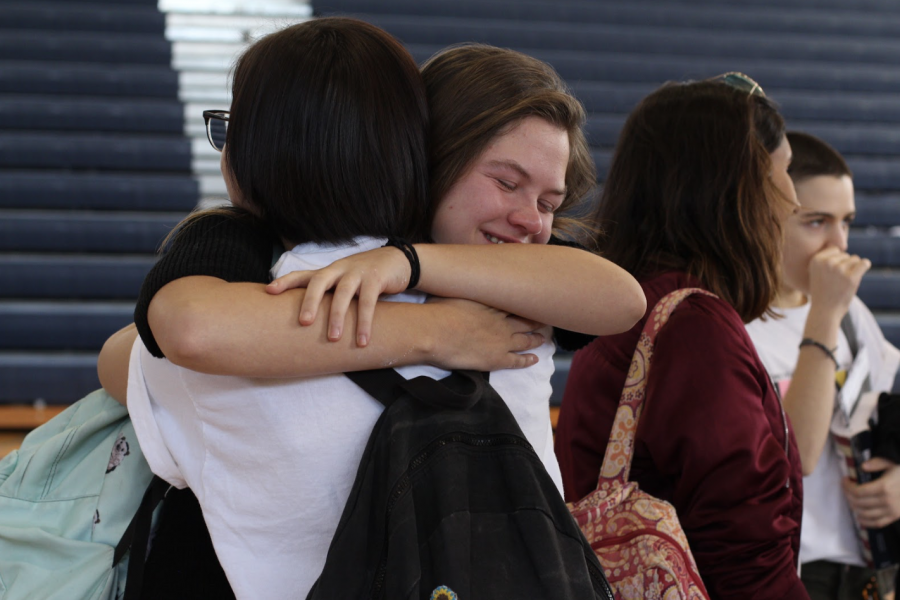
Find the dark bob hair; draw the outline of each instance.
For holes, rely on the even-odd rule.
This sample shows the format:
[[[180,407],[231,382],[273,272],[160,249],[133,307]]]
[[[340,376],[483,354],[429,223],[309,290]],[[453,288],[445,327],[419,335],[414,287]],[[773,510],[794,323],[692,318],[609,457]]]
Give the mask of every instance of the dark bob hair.
[[[375,26],[350,18],[319,18],[282,29],[253,43],[238,60],[234,70],[233,97],[225,150],[225,161],[243,198],[242,206],[267,223],[277,237],[292,243],[341,243],[360,235],[401,237],[415,242],[427,239],[428,183],[427,154],[428,112],[424,86],[416,62],[395,38]]]
[[[765,314],[779,286],[782,236],[779,214],[783,213],[786,200],[771,181],[771,154],[784,139],[784,122],[773,103],[762,95],[752,95],[721,82],[668,83],[644,99],[629,116],[621,133],[594,219],[603,233],[598,241],[602,254],[640,279],[667,270],[686,271],[735,308],[745,323]]]

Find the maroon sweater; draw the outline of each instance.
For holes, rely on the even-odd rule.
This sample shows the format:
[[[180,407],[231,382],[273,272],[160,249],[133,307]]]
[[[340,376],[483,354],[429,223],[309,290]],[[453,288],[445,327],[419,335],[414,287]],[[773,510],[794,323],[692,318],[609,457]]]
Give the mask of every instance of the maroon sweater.
[[[631,476],[644,491],[674,504],[707,588],[713,598],[730,599],[808,598],[797,574],[802,498],[802,476],[797,445],[765,370],[737,312],[723,300],[693,294],[680,305],[657,337],[646,389],[644,410],[637,432]],[[627,333],[597,339],[574,355],[562,404],[556,438],[556,449],[568,501],[579,499],[594,491],[625,377],[646,317]],[[683,287],[704,287],[685,274],[672,272],[642,282],[649,309],[665,294]]]

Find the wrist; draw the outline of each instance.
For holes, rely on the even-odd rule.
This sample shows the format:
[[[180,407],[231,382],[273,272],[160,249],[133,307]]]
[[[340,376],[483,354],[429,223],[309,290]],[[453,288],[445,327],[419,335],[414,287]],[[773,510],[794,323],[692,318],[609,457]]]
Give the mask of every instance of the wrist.
[[[840,366],[835,355],[837,349],[836,347],[832,348],[817,340],[806,337],[800,342],[799,347],[802,351],[803,348],[810,347],[814,348],[814,351],[819,351],[832,361],[836,370],[840,368]]]
[[[407,290],[416,288],[419,282],[420,274],[420,267],[418,255],[414,245],[400,238],[389,237],[385,246],[390,246],[399,249],[404,255],[409,262],[410,274],[408,281]]]
[[[437,365],[439,359],[438,354],[444,346],[438,342],[441,335],[442,323],[446,325],[446,315],[442,314],[440,303],[432,304],[421,304],[422,315],[419,321],[419,327],[412,344],[413,350],[421,363]]]
[[[803,338],[810,338],[819,342],[830,348],[837,346],[838,335],[841,321],[845,312],[833,307],[811,305],[803,333]]]

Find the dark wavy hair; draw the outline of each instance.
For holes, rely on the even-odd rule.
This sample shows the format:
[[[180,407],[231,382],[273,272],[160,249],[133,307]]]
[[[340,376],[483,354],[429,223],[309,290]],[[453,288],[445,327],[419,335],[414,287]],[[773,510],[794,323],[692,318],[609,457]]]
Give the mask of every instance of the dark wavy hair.
[[[752,95],[720,82],[702,81],[686,83],[668,83],[645,98],[630,114],[621,133],[594,217],[602,233],[598,242],[602,254],[640,279],[667,270],[681,270],[693,275],[735,308],[746,323],[766,313],[779,286],[782,237],[779,204],[787,201],[771,181],[771,154],[784,139],[784,123],[774,104],[764,96]]]

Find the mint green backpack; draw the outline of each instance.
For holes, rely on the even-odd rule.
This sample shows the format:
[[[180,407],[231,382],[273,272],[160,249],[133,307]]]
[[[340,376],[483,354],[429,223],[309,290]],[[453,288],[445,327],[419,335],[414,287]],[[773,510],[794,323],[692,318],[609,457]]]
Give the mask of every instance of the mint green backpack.
[[[123,598],[129,557],[123,555],[135,526],[131,524],[154,477],[142,453],[126,409],[101,389],[75,403],[50,421],[31,432],[18,449],[0,460],[0,600],[112,600]],[[135,536],[135,546],[142,565],[146,539]],[[145,519],[149,532],[149,512]]]

